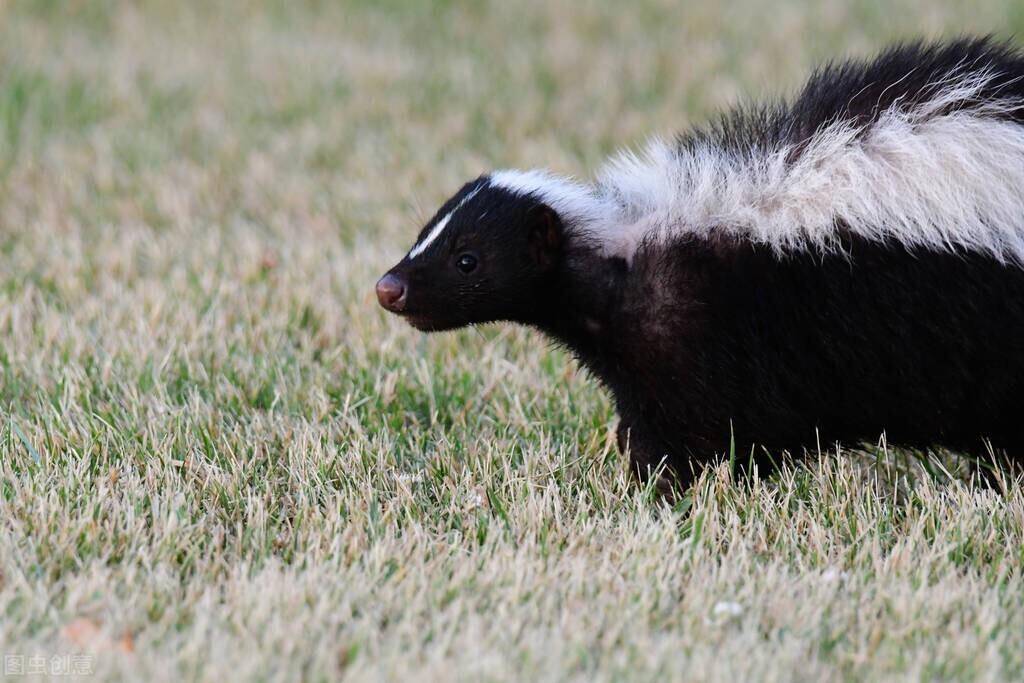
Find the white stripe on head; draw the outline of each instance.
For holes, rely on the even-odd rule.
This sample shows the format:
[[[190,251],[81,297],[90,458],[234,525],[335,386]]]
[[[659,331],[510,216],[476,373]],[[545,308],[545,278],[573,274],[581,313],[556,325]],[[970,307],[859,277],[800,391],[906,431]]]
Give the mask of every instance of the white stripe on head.
[[[571,178],[558,176],[545,170],[536,169],[525,171],[509,169],[492,172],[489,177],[491,186],[503,189],[518,195],[530,195],[543,202],[556,212],[562,222],[577,227],[585,227],[608,216],[607,207],[589,186],[580,183]]]
[[[407,257],[413,259],[421,254],[442,234],[453,215],[478,193],[485,186],[485,182],[470,192],[447,214],[439,220],[425,238],[411,249]]]

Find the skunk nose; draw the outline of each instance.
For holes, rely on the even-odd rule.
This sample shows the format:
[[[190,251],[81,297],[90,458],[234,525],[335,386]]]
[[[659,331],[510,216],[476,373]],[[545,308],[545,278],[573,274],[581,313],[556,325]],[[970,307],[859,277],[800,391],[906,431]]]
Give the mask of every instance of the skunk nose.
[[[406,293],[407,289],[404,280],[398,276],[388,273],[379,280],[376,285],[376,292],[380,305],[386,309],[393,312],[399,312],[404,309],[406,301]]]

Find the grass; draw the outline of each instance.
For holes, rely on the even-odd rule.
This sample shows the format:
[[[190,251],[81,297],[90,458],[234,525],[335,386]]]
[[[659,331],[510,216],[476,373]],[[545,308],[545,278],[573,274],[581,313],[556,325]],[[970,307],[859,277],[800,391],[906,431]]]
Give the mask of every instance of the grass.
[[[1024,30],[1024,15],[1017,0],[671,3],[268,2],[227,3],[8,2],[0,12],[0,653],[21,656],[86,654],[93,674],[110,680],[365,679],[1010,680],[1024,678],[1024,494],[1015,482],[999,493],[906,465],[905,453],[874,463],[863,455],[824,453],[766,480],[735,480],[725,465],[711,469],[675,508],[630,484],[613,440],[615,417],[606,395],[565,356],[524,330],[497,327],[426,338],[379,312],[371,283],[408,246],[422,220],[461,182],[492,167],[543,165],[582,175],[612,149],[681,128],[742,97],[792,90],[816,60],[865,53],[901,36]]]

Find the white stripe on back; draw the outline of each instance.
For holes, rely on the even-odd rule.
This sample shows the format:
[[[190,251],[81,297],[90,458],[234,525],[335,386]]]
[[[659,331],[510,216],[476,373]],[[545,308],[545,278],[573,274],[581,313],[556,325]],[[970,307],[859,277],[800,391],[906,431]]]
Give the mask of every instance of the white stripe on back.
[[[608,163],[591,186],[542,171],[500,171],[492,175],[492,183],[520,193],[532,193],[550,205],[571,228],[599,245],[605,254],[631,260],[641,245],[669,241],[687,236],[708,237],[717,232],[766,245],[779,252],[836,249],[839,243],[838,226],[871,241],[895,240],[907,247],[946,251],[970,250],[1024,266],[1024,126],[1008,117],[1024,107],[1024,101],[1016,99],[991,100],[965,108],[959,104],[979,98],[994,73],[952,74],[947,86],[914,107],[888,110],[866,128],[842,120],[820,128],[797,150],[791,142],[740,153],[710,141],[684,148],[655,139],[643,154],[625,153]]]

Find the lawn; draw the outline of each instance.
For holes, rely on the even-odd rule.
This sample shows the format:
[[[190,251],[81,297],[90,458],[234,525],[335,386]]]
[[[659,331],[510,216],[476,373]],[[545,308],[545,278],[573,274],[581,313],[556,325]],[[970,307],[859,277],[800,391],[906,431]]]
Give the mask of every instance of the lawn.
[[[623,2],[146,2],[0,2],[0,652],[7,675],[69,667],[101,679],[158,680],[312,679],[390,680],[1019,680],[1024,678],[1024,492],[1016,482],[996,491],[969,485],[934,466],[901,453],[816,453],[769,479],[736,479],[726,463],[712,469],[674,506],[631,484],[614,444],[615,416],[607,395],[562,352],[525,330],[499,326],[426,337],[378,310],[372,284],[411,244],[422,223],[461,183],[491,168],[543,166],[584,176],[614,149],[684,128],[743,98],[791,92],[815,62],[870,51],[901,37],[1024,31],[1024,7],[1019,0]]]

